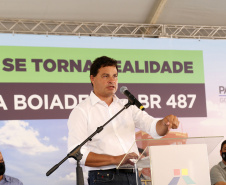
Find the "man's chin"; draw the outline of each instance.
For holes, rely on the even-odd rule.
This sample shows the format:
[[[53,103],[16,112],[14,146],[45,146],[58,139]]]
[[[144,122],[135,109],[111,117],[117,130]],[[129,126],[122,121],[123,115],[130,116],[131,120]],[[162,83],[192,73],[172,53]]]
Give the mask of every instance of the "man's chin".
[[[114,90],[110,91],[108,91],[107,95],[110,96],[111,96],[115,95],[116,91]]]

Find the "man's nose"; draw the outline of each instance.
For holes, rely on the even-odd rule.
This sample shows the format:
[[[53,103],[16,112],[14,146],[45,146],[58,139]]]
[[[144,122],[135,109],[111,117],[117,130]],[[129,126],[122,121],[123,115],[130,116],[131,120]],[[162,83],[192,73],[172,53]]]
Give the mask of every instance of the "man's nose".
[[[115,82],[116,80],[116,78],[114,77],[109,77],[109,83]]]

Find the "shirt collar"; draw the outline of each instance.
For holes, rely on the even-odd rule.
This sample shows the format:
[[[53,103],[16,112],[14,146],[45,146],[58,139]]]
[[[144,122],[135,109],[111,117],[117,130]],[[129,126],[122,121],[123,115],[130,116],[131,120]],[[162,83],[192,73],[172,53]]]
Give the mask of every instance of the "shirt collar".
[[[94,105],[99,102],[103,102],[100,98],[95,95],[93,91],[92,90],[90,94],[91,104]],[[113,98],[113,103],[117,102],[119,99],[114,93]]]
[[[225,169],[226,167],[226,166],[223,162],[222,160],[220,163],[220,164],[223,169]]]
[[[10,180],[9,176],[5,175],[3,175],[3,179],[1,180],[4,180],[8,182],[10,182]]]

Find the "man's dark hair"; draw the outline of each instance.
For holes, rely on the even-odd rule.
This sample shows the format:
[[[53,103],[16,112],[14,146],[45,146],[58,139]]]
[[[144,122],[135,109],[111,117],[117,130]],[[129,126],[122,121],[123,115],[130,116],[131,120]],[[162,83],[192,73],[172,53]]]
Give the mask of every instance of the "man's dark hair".
[[[224,140],[221,145],[221,152],[223,147],[226,143],[226,140]]]
[[[118,73],[117,61],[115,59],[107,57],[108,56],[101,56],[103,57],[96,58],[93,62],[90,69],[90,76],[93,75],[94,77],[98,74],[98,70],[102,67],[111,66],[115,66],[117,70]]]

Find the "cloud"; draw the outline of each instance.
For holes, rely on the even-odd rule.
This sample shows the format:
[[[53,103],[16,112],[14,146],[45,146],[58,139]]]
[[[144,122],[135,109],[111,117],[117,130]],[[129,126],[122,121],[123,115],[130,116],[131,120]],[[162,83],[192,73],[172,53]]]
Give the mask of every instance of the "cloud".
[[[22,153],[24,153],[30,155],[34,155],[49,152],[53,152],[59,150],[57,147],[51,146],[53,145],[48,146],[42,143],[38,140],[39,132],[28,125],[30,124],[29,123],[24,121],[18,121],[14,120],[12,121],[6,121],[4,127],[3,125],[0,129],[0,145],[2,145],[11,146],[16,148]],[[44,136],[44,140],[48,140],[48,138]]]
[[[42,139],[45,141],[49,141],[50,140],[49,137],[46,136]]]
[[[208,113],[210,113],[211,114],[210,117],[214,116],[212,114],[216,114],[214,115],[218,118],[220,117],[222,118],[226,118],[226,113],[225,115],[226,109],[226,104],[220,103],[222,104],[211,102],[213,101],[207,101],[207,109]]]
[[[226,104],[222,104],[214,103],[211,101],[207,101],[207,104],[208,116],[205,120],[201,121],[201,124],[212,126],[210,125],[219,126],[225,125],[226,113],[225,115],[226,109]]]
[[[67,141],[69,139],[65,136],[63,137],[62,138],[63,141]]]
[[[60,180],[69,180],[76,181],[76,172],[71,172],[71,173],[67,175],[64,177],[60,177]]]

